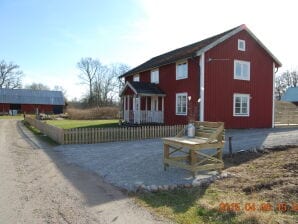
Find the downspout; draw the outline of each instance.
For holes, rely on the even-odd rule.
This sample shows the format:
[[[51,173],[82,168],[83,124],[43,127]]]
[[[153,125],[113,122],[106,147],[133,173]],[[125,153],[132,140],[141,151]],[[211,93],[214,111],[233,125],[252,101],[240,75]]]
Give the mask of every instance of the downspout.
[[[204,97],[205,99],[204,93],[205,71],[205,53],[203,52],[200,57],[199,67],[200,71],[200,102],[200,121],[204,121]]]
[[[272,97],[272,128],[276,127],[275,126],[275,75],[278,71],[278,66],[276,72],[275,70],[275,64],[273,61],[273,82],[272,86],[273,84]]]

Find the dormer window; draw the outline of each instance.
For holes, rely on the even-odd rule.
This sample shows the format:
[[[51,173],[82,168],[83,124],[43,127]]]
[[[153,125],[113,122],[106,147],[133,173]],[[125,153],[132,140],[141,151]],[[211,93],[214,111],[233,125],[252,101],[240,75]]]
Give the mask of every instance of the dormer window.
[[[150,76],[151,80],[151,83],[155,83],[158,84],[159,82],[159,70],[157,69],[153,69],[155,70],[151,70],[151,78]]]
[[[139,74],[135,74],[133,77],[133,81],[138,82],[140,81],[140,75]]]
[[[176,80],[184,79],[188,77],[188,66],[187,61],[182,61],[184,62],[177,62],[176,65]]]
[[[238,50],[241,51],[245,51],[246,49],[245,40],[238,39]]]

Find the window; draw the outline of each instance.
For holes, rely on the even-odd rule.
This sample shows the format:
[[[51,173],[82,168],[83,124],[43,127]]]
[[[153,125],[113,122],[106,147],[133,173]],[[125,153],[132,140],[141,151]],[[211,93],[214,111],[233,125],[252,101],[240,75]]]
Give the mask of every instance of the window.
[[[133,77],[133,81],[138,82],[140,81],[140,77],[139,74],[135,74]]]
[[[241,51],[245,51],[246,49],[245,41],[240,39],[238,39],[238,50]]]
[[[250,95],[248,94],[234,94],[233,111],[233,115],[236,116],[249,116],[249,111],[250,99]]]
[[[155,70],[151,70],[151,83],[157,83],[158,85],[159,81],[159,70],[157,69],[153,69]]]
[[[176,65],[176,80],[184,79],[188,77],[188,65],[186,61],[178,63]]]
[[[245,80],[250,80],[250,62],[237,60],[234,60],[234,79]]]
[[[187,93],[177,93],[176,96],[176,115],[187,115]]]

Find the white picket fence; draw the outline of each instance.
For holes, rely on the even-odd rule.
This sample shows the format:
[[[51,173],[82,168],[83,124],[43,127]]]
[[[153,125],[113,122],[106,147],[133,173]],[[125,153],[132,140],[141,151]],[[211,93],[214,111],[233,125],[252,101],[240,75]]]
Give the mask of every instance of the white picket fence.
[[[127,141],[144,139],[157,138],[165,137],[174,136],[185,126],[183,125],[175,125],[173,126],[151,126],[129,127],[107,128],[79,128],[64,130],[64,144],[88,144],[104,142],[123,141]]]
[[[106,142],[123,141],[128,141],[145,139],[166,137],[175,136],[186,125],[180,125],[166,126],[162,125],[158,126],[150,126],[128,127],[106,128],[82,128],[66,129],[66,130],[47,124],[46,123],[27,116],[25,119],[30,125],[38,129],[43,133],[48,136],[55,141],[60,144],[89,144]]]

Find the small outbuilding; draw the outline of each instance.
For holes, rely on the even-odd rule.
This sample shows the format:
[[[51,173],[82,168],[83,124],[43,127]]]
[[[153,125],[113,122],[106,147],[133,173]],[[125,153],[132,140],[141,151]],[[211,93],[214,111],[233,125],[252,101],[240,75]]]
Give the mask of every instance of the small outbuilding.
[[[0,91],[0,114],[7,114],[11,111],[16,111],[19,113],[37,113],[35,112],[43,113],[58,114],[63,112],[63,108],[65,104],[63,93],[60,91],[36,90],[24,89],[10,89],[2,88]]]
[[[281,97],[281,101],[284,101],[294,103],[297,107],[298,105],[298,87],[292,87],[288,88],[284,95]]]

